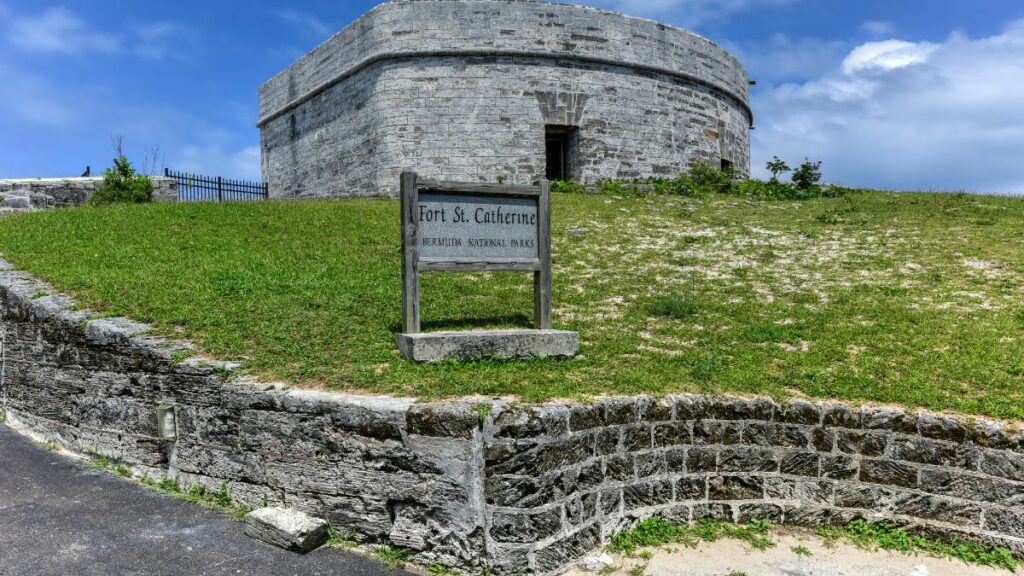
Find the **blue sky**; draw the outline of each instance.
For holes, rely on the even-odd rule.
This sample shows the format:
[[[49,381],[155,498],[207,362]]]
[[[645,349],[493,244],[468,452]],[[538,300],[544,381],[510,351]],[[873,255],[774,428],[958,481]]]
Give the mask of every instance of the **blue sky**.
[[[854,2],[822,0],[595,0],[585,3],[685,26],[734,51],[758,82],[751,97],[758,127],[753,134],[753,161],[758,169],[775,153],[795,163],[806,156],[823,160],[826,179],[851,185],[909,189],[966,190],[1009,193],[1024,193],[1024,3],[1019,0],[865,0]],[[255,126],[259,85],[374,5],[374,1],[314,2],[194,1],[165,2],[0,0],[0,177],[75,176],[89,163],[97,170],[110,164],[112,134],[123,134],[129,156],[138,164],[147,150],[159,149],[160,163],[171,168],[241,178],[259,178],[259,137]]]

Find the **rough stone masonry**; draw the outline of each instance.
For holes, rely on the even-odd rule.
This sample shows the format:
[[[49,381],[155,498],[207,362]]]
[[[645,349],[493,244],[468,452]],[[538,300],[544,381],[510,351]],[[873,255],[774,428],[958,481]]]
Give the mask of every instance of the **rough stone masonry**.
[[[510,400],[476,399],[434,403],[296,389],[254,382],[236,374],[232,364],[198,360],[174,361],[189,345],[152,336],[148,326],[117,318],[96,319],[50,287],[0,261],[0,406],[12,426],[38,434],[74,452],[120,458],[138,474],[173,476],[218,490],[225,483],[236,500],[253,507],[280,506],[318,516],[368,542],[385,542],[414,550],[417,562],[442,562],[469,574],[556,573],[637,520],[656,515],[683,522],[712,518],[744,522],[754,518],[803,525],[885,519],[914,531],[998,544],[1024,555],[1024,440],[1021,425],[884,407],[852,407],[842,403],[696,396],[600,398],[591,403],[563,402],[529,406]],[[157,406],[176,405],[177,439],[171,443],[157,438]]]
[[[548,175],[553,164],[561,178],[582,181],[679,175],[697,161],[734,168],[739,176],[749,174],[751,115],[747,72],[733,56],[703,37],[668,25],[587,7],[520,0],[401,0],[381,4],[264,84],[259,91],[263,178],[274,197],[333,197],[398,194],[399,173],[413,169],[426,178],[455,181],[527,184]]]

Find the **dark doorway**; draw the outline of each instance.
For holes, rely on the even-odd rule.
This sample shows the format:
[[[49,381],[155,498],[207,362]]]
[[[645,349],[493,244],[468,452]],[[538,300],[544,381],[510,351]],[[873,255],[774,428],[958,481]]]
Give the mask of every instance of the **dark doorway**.
[[[579,141],[577,128],[570,126],[550,126],[545,126],[546,160],[546,168],[545,177],[549,180],[572,180],[578,178]]]
[[[731,173],[733,170],[733,162],[729,160],[723,158],[721,161],[721,171],[727,173]]]

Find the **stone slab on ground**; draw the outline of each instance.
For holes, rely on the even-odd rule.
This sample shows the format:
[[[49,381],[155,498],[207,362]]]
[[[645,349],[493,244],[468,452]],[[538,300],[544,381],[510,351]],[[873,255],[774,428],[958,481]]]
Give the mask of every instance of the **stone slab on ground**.
[[[245,532],[248,536],[288,550],[307,553],[325,544],[328,539],[328,525],[326,521],[312,517],[300,511],[276,507],[267,507],[250,512],[244,517]]]
[[[615,576],[627,576],[639,566],[645,576],[726,576],[733,575],[756,576],[1013,576],[1009,571],[983,566],[967,565],[957,560],[935,558],[921,555],[909,556],[894,552],[865,550],[846,543],[829,544],[810,532],[794,531],[773,537],[776,546],[764,551],[759,551],[740,541],[724,539],[709,543],[703,542],[693,549],[681,544],[648,549],[653,555],[648,561],[639,557],[629,558],[618,555],[613,555],[615,570],[608,569],[600,573]],[[577,565],[563,576],[593,576],[594,572],[582,569]],[[792,550],[797,547],[803,547],[810,555],[801,555]]]
[[[487,357],[518,359],[557,357],[569,358],[575,356],[578,351],[580,342],[579,333],[559,330],[490,330],[486,331],[457,331],[410,334],[397,334],[396,341],[399,349],[406,358],[418,362],[437,362],[450,359],[463,360]]]

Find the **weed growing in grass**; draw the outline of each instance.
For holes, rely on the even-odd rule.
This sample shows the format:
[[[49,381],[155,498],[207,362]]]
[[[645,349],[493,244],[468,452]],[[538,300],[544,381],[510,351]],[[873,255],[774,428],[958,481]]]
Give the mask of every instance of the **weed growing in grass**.
[[[815,530],[818,535],[830,541],[840,540],[849,542],[861,548],[869,550],[880,549],[894,551],[909,555],[924,553],[937,557],[958,559],[968,564],[977,564],[1004,569],[1013,572],[1024,565],[1012,552],[1004,548],[986,546],[971,542],[965,542],[954,536],[951,540],[947,541],[912,534],[886,523],[874,523],[858,520],[845,526],[821,527]]]
[[[791,551],[798,556],[809,557],[813,555],[809,549],[801,545],[791,547]]]
[[[630,570],[629,575],[632,576],[645,576],[646,572],[646,566],[635,566]]]
[[[386,545],[379,545],[374,548],[374,555],[392,570],[399,569],[405,566],[409,559],[413,554],[412,550],[394,547]]]
[[[666,295],[655,297],[646,304],[646,309],[649,314],[653,316],[661,316],[678,319],[686,318],[697,314],[700,310],[700,303],[694,296],[684,296],[677,293],[672,293]]]

